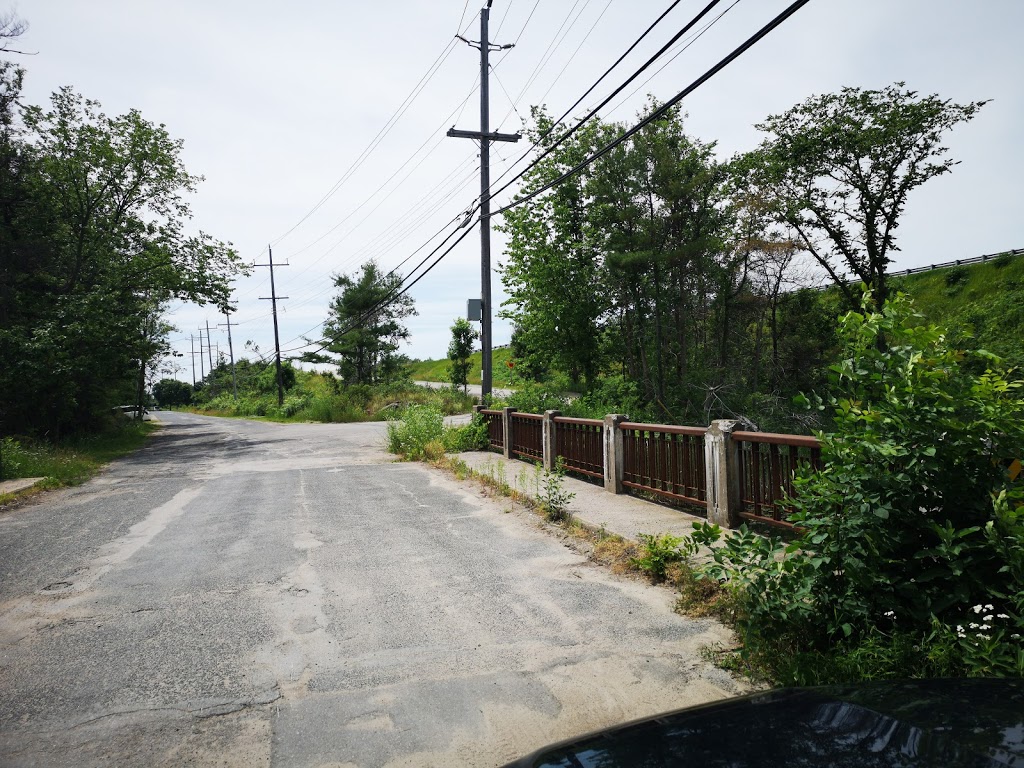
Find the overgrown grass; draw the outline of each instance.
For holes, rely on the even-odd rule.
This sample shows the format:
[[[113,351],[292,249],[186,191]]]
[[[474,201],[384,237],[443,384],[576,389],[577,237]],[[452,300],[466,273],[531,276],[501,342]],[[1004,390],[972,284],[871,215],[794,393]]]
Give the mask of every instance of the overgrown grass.
[[[149,434],[160,427],[152,422],[135,422],[125,421],[95,435],[70,439],[57,444],[22,438],[5,437],[2,441],[2,479],[43,477],[42,488],[51,488],[79,484],[90,478],[104,465],[141,447]],[[14,496],[7,494],[0,497],[0,504],[9,501]]]
[[[487,444],[487,425],[478,415],[467,425],[445,425],[442,412],[430,404],[411,404],[398,413],[387,425],[387,450],[407,460],[421,460],[436,461],[446,453],[485,448]]]
[[[307,376],[287,394],[282,405],[278,407],[276,395],[271,393],[244,396],[236,400],[229,394],[223,394],[192,408],[193,412],[228,417],[259,418],[282,423],[302,422],[342,423],[390,420],[412,405],[429,405],[445,416],[468,412],[475,402],[474,398],[452,390],[436,390],[407,383],[387,386],[353,386],[334,389],[324,383],[327,379],[317,376]]]

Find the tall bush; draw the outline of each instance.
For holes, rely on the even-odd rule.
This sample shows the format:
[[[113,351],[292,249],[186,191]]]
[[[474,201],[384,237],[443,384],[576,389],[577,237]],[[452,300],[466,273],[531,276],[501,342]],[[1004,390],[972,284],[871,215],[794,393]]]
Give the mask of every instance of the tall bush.
[[[839,326],[846,353],[832,369],[834,432],[820,435],[824,467],[797,479],[792,520],[801,530],[792,542],[770,541],[743,529],[724,543],[707,572],[742,592],[743,614],[739,625],[748,656],[783,677],[802,682],[867,675],[1010,673],[1024,674],[1024,608],[1019,551],[1024,542],[1020,459],[1024,454],[1024,384],[987,352],[954,350],[938,327],[923,325],[902,295],[877,312],[847,313]],[[971,653],[999,629],[1003,630],[1002,662],[972,660]],[[718,537],[712,527],[697,532],[706,542]],[[858,658],[864,667],[852,670],[847,659]]]

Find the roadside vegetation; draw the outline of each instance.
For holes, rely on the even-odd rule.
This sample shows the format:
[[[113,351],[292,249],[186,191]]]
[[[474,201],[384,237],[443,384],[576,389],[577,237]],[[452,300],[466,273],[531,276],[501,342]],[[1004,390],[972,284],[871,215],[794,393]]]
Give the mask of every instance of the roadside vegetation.
[[[239,395],[237,400],[233,397],[228,366],[215,370],[217,377],[216,394],[206,391],[196,392],[195,401],[188,407],[195,412],[211,415],[266,419],[281,422],[336,422],[383,421],[398,417],[413,405],[429,405],[441,415],[467,413],[475,402],[473,397],[451,389],[438,390],[415,385],[405,379],[371,385],[345,385],[330,373],[305,372],[285,365],[287,386],[282,404],[278,405],[273,365],[269,364],[264,371],[245,381],[239,381]]]
[[[149,435],[159,427],[151,422],[130,421],[122,416],[109,422],[107,428],[87,436],[65,439],[58,443],[27,437],[5,437],[0,440],[0,480],[24,478],[45,478],[36,488],[46,489],[79,484],[96,474],[102,466],[141,447]],[[14,499],[12,494],[0,495],[0,505]]]
[[[686,540],[647,536],[638,565],[655,577],[664,576],[668,562],[679,562],[680,609],[717,615],[735,627],[742,646],[720,660],[749,674],[781,684],[816,684],[884,678],[954,676],[1024,676],[1024,379],[989,352],[957,349],[939,329],[924,322],[900,296],[880,310],[844,315],[839,331],[844,353],[832,372],[834,396],[829,401],[809,400],[807,406],[832,410],[834,429],[820,435],[824,465],[820,472],[805,471],[798,479],[796,494],[788,501],[797,530],[788,538],[765,537],[744,527],[728,536],[711,524],[698,525]],[[697,551],[706,553],[702,565],[692,562]]]

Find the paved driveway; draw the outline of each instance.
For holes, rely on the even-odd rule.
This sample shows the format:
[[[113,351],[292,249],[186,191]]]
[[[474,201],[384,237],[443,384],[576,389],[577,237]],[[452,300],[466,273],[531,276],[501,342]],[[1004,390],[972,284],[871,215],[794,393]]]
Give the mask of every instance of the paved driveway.
[[[611,576],[562,545],[526,513],[513,512],[421,465],[393,463],[381,450],[383,425],[282,425],[161,412],[166,425],[146,448],[82,487],[56,492],[0,516],[0,765],[34,765],[495,765],[548,742],[612,723],[738,692],[732,679],[698,659],[698,649],[725,636],[716,623],[688,621],[672,613],[669,592]]]

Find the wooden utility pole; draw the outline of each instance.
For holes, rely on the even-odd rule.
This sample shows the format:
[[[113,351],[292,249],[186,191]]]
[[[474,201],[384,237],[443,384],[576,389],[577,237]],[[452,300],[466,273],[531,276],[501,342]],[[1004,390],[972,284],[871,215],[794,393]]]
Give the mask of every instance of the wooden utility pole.
[[[215,378],[214,374],[215,368],[213,361],[213,345],[210,333],[209,323],[207,318],[206,323],[207,351],[209,356],[211,376],[211,394],[216,394]]]
[[[283,385],[280,350],[278,322],[276,304],[278,299],[284,300],[290,298],[286,296],[278,297],[276,294],[274,276],[274,266],[271,248],[268,244],[268,264],[253,264],[257,267],[270,267],[271,297],[260,297],[261,300],[271,300],[275,340],[275,353],[276,375],[279,408],[283,405]],[[288,266],[288,262],[276,266]]]
[[[194,341],[194,334],[190,334],[191,354],[192,371],[193,383],[193,391],[196,387],[195,364],[195,357],[196,355]]]
[[[200,383],[205,379],[204,363],[203,350],[203,340],[202,329],[201,326],[198,330],[200,337],[200,345],[198,354],[200,363]]]
[[[521,137],[520,133],[512,134],[491,133],[489,126],[489,52],[511,48],[512,44],[500,46],[491,44],[488,39],[488,26],[489,12],[492,0],[487,0],[487,4],[480,12],[481,27],[479,43],[459,37],[466,43],[479,49],[481,54],[480,93],[480,131],[465,131],[452,128],[446,133],[450,137],[477,139],[480,145],[481,173],[480,217],[481,235],[481,333],[482,358],[482,399],[486,402],[492,391],[491,271],[490,258],[490,191],[489,144],[494,141],[517,142]]]
[[[225,311],[226,324],[218,324],[227,327],[229,346],[229,351],[232,377],[233,395],[233,399],[237,401],[237,383],[235,365],[233,354],[233,346],[231,330],[232,325],[229,313],[226,309]]]

